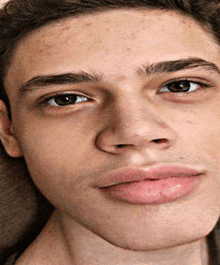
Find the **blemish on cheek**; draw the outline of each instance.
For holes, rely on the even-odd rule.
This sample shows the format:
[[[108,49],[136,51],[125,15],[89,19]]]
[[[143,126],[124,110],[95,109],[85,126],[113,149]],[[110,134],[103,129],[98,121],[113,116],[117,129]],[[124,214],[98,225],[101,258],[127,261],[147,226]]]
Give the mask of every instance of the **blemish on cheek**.
[[[92,22],[88,22],[87,24],[86,22],[86,26],[92,26],[93,23]]]
[[[48,44],[44,45],[46,46],[46,48],[50,49],[54,46],[49,44]]]
[[[62,29],[64,30],[68,30],[72,27],[71,26],[67,26]]]
[[[47,49],[40,49],[36,52],[38,52],[38,54],[42,54],[43,53],[48,56],[49,56],[53,53],[47,51]]]
[[[132,32],[134,33],[131,33],[131,40],[135,40],[136,36],[136,33]]]
[[[186,123],[189,124],[194,124],[194,122],[190,120],[186,120]]]
[[[126,50],[129,51],[132,49],[129,47],[127,47]]]

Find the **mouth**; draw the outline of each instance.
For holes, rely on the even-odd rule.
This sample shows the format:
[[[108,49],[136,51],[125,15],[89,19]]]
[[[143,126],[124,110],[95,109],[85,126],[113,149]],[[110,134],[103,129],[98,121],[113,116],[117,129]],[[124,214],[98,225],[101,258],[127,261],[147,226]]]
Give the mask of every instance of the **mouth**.
[[[148,168],[124,168],[112,171],[101,179],[98,186],[106,196],[112,199],[122,201],[133,204],[158,204],[171,202],[178,199],[186,196],[194,192],[195,188],[199,184],[201,177],[205,174],[205,170],[201,168],[191,166],[171,164],[161,164],[147,167]]]

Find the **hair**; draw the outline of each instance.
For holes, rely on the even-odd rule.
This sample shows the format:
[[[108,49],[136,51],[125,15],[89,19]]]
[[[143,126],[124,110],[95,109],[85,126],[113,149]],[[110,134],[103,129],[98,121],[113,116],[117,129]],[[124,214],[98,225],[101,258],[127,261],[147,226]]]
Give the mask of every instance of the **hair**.
[[[176,11],[189,16],[194,19],[213,35],[218,44],[220,44],[220,33],[219,29],[220,23],[220,0],[139,0],[10,0],[0,12],[0,93],[0,97],[5,103],[10,113],[10,105],[4,86],[4,78],[10,65],[10,63],[19,41],[31,32],[51,22],[61,19],[82,14],[98,12],[110,9],[127,8],[146,8]]]

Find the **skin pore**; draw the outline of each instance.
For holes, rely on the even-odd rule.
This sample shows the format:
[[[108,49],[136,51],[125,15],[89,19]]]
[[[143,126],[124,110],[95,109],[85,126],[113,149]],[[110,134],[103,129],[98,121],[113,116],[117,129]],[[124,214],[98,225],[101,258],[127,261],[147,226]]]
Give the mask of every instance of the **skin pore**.
[[[34,31],[21,41],[16,49],[12,62],[5,79],[5,85],[11,103],[12,121],[7,118],[5,106],[1,101],[0,125],[1,139],[9,155],[15,157],[24,156],[31,175],[37,186],[56,208],[54,213],[42,233],[21,257],[16,264],[42,264],[141,265],[208,264],[207,247],[205,238],[213,228],[219,217],[220,203],[220,186],[219,169],[220,159],[219,118],[220,112],[219,47],[210,34],[194,21],[189,18],[170,11],[117,9],[58,21]],[[110,198],[100,188],[108,173],[114,170],[126,167],[144,168],[160,164],[178,164],[198,167],[203,173],[194,191],[186,196],[168,203],[156,204],[132,204]],[[185,87],[189,86],[189,91],[178,93],[171,91],[173,82],[179,81]]]

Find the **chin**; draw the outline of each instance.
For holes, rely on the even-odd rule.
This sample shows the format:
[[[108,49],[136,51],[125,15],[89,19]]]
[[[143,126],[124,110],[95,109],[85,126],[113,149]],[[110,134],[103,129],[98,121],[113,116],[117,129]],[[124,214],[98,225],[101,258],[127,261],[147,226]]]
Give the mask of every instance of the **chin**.
[[[173,248],[187,244],[204,239],[206,237],[196,237],[194,238],[190,238],[186,239],[181,238],[177,239],[178,238],[172,239],[167,239],[164,241],[158,239],[157,243],[156,240],[153,242],[148,242],[148,240],[147,239],[142,242],[138,241],[139,242],[131,242],[129,243],[127,242],[123,244],[114,244],[112,241],[111,243],[117,247],[127,250],[132,251],[153,251],[164,250]]]
[[[170,233],[161,233],[157,235],[156,231],[154,235],[151,230],[151,233],[147,234],[147,232],[145,236],[123,235],[118,235],[117,238],[102,238],[110,243],[115,246],[126,250],[139,251],[152,251],[163,250],[173,248],[187,244],[189,244],[193,242],[203,240],[213,229],[213,225],[208,228],[200,227],[200,229],[190,229],[186,231],[179,230],[179,233],[176,233],[170,229]]]

